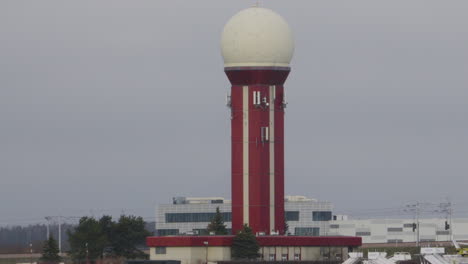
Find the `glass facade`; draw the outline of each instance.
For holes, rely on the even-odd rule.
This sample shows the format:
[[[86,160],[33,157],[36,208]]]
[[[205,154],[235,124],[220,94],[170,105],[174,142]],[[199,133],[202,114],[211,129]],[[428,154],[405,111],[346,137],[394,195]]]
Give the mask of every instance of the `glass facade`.
[[[210,213],[167,213],[165,214],[166,222],[169,223],[180,223],[201,222],[210,222],[214,217],[216,213],[212,212],[208,212]],[[231,212],[223,212],[225,213],[221,213],[224,221],[227,222],[231,222],[232,220]]]
[[[363,231],[359,232],[356,232],[356,236],[370,236],[371,234],[371,232]]]
[[[296,227],[295,230],[295,235],[302,236],[319,236],[320,230],[320,228],[316,227]]]
[[[159,236],[166,236],[175,235],[179,235],[179,229],[159,229],[156,232],[158,237]]]
[[[330,211],[315,211],[317,212],[312,212],[312,215],[313,221],[328,221],[332,220],[332,212]]]
[[[285,214],[286,221],[299,221],[299,211],[286,211]]]

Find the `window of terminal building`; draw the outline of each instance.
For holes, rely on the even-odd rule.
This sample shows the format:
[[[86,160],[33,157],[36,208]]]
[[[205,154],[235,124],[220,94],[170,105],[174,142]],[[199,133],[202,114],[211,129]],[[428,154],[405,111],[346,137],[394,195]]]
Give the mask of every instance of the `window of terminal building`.
[[[286,211],[285,214],[286,221],[299,221],[299,211]]]
[[[433,239],[420,239],[420,242],[435,242],[436,241],[435,238]]]
[[[339,224],[331,224],[330,227],[330,229],[338,229],[339,228]]]
[[[155,249],[155,253],[158,254],[166,254],[166,247],[156,247]]]
[[[281,260],[284,261],[288,260],[288,254],[282,254],[281,256]]]
[[[179,229],[158,229],[157,231],[156,229],[157,236],[166,236],[175,235],[179,235]]]
[[[210,222],[214,217],[216,213],[214,212],[211,212],[207,213],[166,213],[165,217],[167,223],[176,223],[197,222]],[[231,222],[232,216],[231,217],[231,212],[221,212],[224,221],[227,222]]]
[[[320,234],[320,228],[316,227],[296,227],[295,230],[295,235],[300,236],[319,236]]]
[[[436,235],[449,235],[450,233],[450,231],[448,230],[438,230],[437,232],[436,230]]]
[[[371,234],[371,232],[369,231],[362,231],[360,232],[356,232],[356,234],[354,235],[359,236],[370,236]]]
[[[269,254],[269,259],[270,261],[274,261],[276,259],[276,255],[274,254]]]
[[[313,221],[328,221],[332,220],[332,212],[328,211],[315,211],[317,212],[312,212],[312,215]]]
[[[388,230],[386,231],[391,232],[402,232],[403,230],[403,228],[390,227],[386,229]]]
[[[207,229],[193,229],[193,233],[196,235],[204,236],[209,235],[209,233]]]
[[[405,228],[413,228],[413,223],[406,223],[402,226]]]
[[[403,240],[401,239],[389,239],[388,238],[387,243],[403,243]]]
[[[294,260],[301,260],[301,255],[299,253],[295,253],[294,256]]]

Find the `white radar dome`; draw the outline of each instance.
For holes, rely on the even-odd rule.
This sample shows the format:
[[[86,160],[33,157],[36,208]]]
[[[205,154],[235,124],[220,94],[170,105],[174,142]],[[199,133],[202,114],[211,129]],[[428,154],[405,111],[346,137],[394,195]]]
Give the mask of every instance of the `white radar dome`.
[[[291,30],[287,23],[280,15],[269,9],[257,7],[252,7],[241,11],[235,15],[228,21],[223,30],[221,40],[221,48],[225,67],[288,67],[294,52],[294,42]]]

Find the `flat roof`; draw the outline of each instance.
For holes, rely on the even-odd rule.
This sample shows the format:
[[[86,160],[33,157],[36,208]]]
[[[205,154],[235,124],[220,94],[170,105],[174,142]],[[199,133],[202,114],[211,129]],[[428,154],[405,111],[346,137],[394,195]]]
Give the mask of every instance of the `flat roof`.
[[[257,240],[260,246],[303,246],[326,247],[336,246],[357,247],[362,245],[362,237],[340,236],[315,236],[317,237],[309,236],[256,236]],[[146,242],[148,247],[193,247],[216,246],[231,246],[234,236],[173,236],[147,237]]]

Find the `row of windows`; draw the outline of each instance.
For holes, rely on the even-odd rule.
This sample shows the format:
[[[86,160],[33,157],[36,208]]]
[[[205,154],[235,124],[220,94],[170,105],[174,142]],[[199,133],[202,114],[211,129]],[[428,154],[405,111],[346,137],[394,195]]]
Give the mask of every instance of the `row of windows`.
[[[320,232],[320,228],[316,227],[296,227],[295,230],[295,235],[302,236],[319,236]]]
[[[313,221],[328,221],[332,220],[332,212],[330,211],[321,211],[317,212],[313,212],[312,215]]]
[[[178,235],[180,234],[179,229],[158,229],[156,233],[157,236],[171,236]],[[193,235],[197,235],[204,236],[209,235],[209,233],[207,229],[193,229]],[[231,234],[232,230],[230,229],[226,229],[227,233],[230,234]]]
[[[436,235],[450,235],[450,231],[448,230],[438,230],[440,231],[436,231]]]
[[[371,234],[371,232],[364,231],[362,232],[356,232],[356,234],[354,235],[359,236],[370,236]]]
[[[286,221],[299,221],[299,211],[286,211],[285,214]]]
[[[296,227],[294,231],[295,235],[300,236],[319,236],[320,232],[320,228],[316,227]],[[157,236],[166,236],[179,235],[179,229],[158,229],[157,232]],[[194,234],[197,235],[209,235],[208,231],[205,229],[193,229]],[[231,233],[231,229],[227,229],[229,235]]]
[[[159,236],[164,236],[179,235],[179,229],[158,229],[156,233],[158,237]]]
[[[210,222],[216,214],[213,212],[209,212],[207,213],[166,213],[165,217],[167,223],[173,223],[194,222]],[[316,212],[312,212],[313,221],[330,221],[332,218],[332,211],[318,211]],[[285,214],[286,221],[299,221],[299,211],[286,211]],[[221,213],[225,222],[231,222],[232,218],[231,212],[225,212]]]
[[[332,212],[330,211],[315,211],[317,212],[312,212],[312,215],[313,221],[330,221],[332,218]],[[286,211],[285,214],[286,221],[299,221],[299,211]]]
[[[401,239],[391,239],[387,240],[387,243],[403,243],[403,240]]]
[[[194,222],[210,222],[214,217],[216,213],[212,212],[208,213],[166,213],[165,218],[166,216],[166,222],[169,223],[173,223]],[[231,212],[224,212],[220,214],[222,214],[223,220],[227,222],[231,222],[232,216],[231,217]]]

